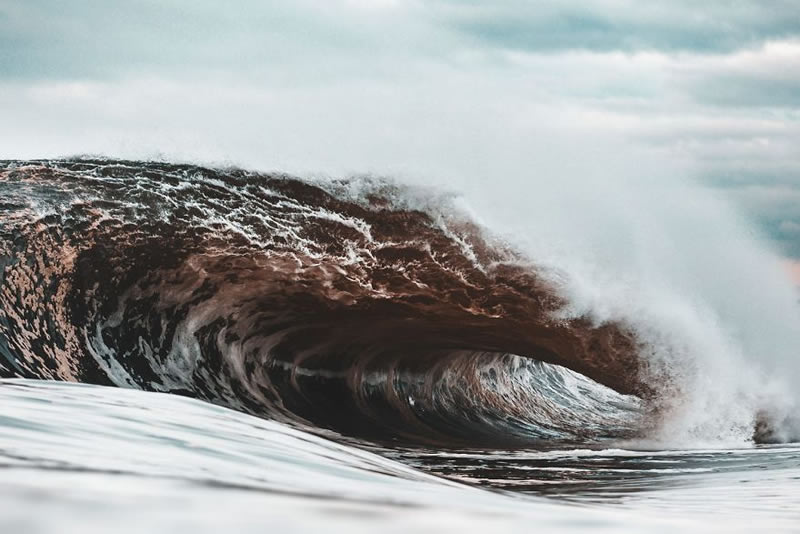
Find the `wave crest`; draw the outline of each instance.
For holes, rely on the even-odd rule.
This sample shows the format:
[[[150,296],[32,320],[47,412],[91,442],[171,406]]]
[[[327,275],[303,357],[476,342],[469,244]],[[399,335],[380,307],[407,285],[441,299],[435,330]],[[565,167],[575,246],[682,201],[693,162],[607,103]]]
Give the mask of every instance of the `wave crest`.
[[[262,415],[313,425],[371,439],[448,444],[501,443],[549,438],[580,439],[628,435],[643,424],[641,403],[626,394],[653,400],[657,391],[644,377],[650,370],[640,357],[640,341],[620,323],[596,324],[585,318],[558,318],[565,302],[528,260],[443,202],[429,200],[423,211],[404,199],[427,194],[377,180],[313,183],[286,176],[158,163],[94,160],[6,163],[0,175],[3,186],[0,237],[3,276],[0,297],[0,370],[4,375],[81,381],[182,393]]]

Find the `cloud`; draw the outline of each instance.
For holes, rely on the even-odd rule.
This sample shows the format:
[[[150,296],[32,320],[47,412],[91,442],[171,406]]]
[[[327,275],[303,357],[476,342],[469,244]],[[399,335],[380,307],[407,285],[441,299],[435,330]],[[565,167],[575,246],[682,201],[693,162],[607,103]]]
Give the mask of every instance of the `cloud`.
[[[285,0],[273,2],[245,0],[224,6],[209,0],[199,0],[106,2],[95,0],[76,0],[67,4],[53,0],[12,1],[0,4],[0,71],[6,79],[50,79],[73,78],[114,79],[139,75],[187,76],[199,74],[232,75],[275,80],[283,78],[353,76],[364,66],[373,76],[387,66],[380,61],[389,57],[435,57],[441,53],[440,43],[448,42],[447,31],[431,27],[424,16],[419,16],[411,4],[384,1],[358,2],[351,0]]]
[[[706,59],[702,61],[692,62],[677,67],[688,89],[696,100],[702,103],[723,106],[775,108],[795,108],[800,106],[800,77],[795,73],[800,72],[800,40],[791,40],[767,42],[757,48],[739,51],[718,59]]]
[[[631,0],[543,1],[533,3],[522,0],[494,2],[439,0],[432,3],[440,19],[466,36],[481,40],[485,45],[524,51],[556,51],[567,50],[620,51],[710,52],[721,53],[756,46],[765,41],[783,39],[797,34],[800,29],[800,5],[790,0],[767,2],[748,0],[733,2],[718,0],[693,1],[681,0],[664,3],[642,2]]]
[[[338,72],[357,73],[360,66],[379,73],[389,60],[402,67],[397,59],[456,61],[472,54],[500,54],[506,51],[553,53],[580,50],[593,51],[722,53],[760,47],[764,42],[784,40],[800,34],[800,4],[791,0],[725,2],[716,0],[699,3],[685,0],[656,5],[629,0],[547,1],[408,0],[285,0],[270,2],[245,0],[224,6],[210,0],[104,2],[100,0],[76,0],[66,3],[53,0],[12,0],[0,6],[0,70],[5,78],[37,79],[118,77],[142,72],[179,73],[215,72],[278,78],[287,71],[321,72],[330,76]]]
[[[800,222],[793,221],[789,220],[785,220],[780,223],[779,228],[780,231],[785,234],[790,235],[796,238],[800,238]]]
[[[580,158],[593,161],[588,170],[614,168],[621,159],[646,162],[635,169],[646,182],[657,168],[695,176],[740,207],[789,254],[800,257],[800,245],[789,228],[799,220],[800,158],[800,4],[791,0],[645,3],[628,0],[545,1],[411,0],[304,0],[265,2],[247,0],[224,6],[210,0],[108,2],[99,0],[27,0],[0,3],[0,157],[44,157],[86,152],[141,157],[163,154],[175,158],[232,162],[255,167],[301,172],[351,172],[473,174],[487,179],[515,161],[538,179],[554,181]]]
[[[726,195],[739,205],[745,214],[755,222],[767,238],[773,241],[778,249],[785,255],[791,258],[800,259],[800,184],[762,183],[758,184],[742,184],[724,189]]]

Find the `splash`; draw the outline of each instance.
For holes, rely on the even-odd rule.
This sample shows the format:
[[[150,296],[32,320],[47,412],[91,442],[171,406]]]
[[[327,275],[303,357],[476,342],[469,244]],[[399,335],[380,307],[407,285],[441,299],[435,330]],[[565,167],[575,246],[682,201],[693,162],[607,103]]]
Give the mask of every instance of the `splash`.
[[[672,187],[653,205],[608,212],[607,206],[571,213],[569,223],[539,201],[526,205],[539,215],[523,218],[513,198],[504,205],[514,220],[475,217],[497,192],[477,201],[472,190],[457,198],[377,179],[311,182],[285,176],[167,164],[103,160],[6,162],[2,171],[0,365],[3,375],[90,382],[189,395],[256,414],[362,439],[459,446],[639,438],[687,443],[788,439],[794,400],[788,387],[796,370],[796,306],[778,278],[769,278],[769,255],[730,215],[711,201]],[[537,230],[533,224],[542,215],[550,219]],[[639,195],[632,185],[628,202]]]

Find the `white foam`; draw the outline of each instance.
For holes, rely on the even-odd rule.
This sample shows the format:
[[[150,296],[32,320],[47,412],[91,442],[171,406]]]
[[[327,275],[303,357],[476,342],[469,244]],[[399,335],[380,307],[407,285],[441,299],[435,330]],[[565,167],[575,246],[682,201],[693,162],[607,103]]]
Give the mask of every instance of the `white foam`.
[[[461,197],[412,195],[404,201],[408,206],[441,213],[456,210],[468,214],[499,238],[501,247],[508,243],[524,253],[570,303],[559,313],[560,318],[588,317],[596,324],[619,321],[634,330],[643,342],[641,356],[648,365],[646,380],[661,390],[666,416],[655,439],[678,446],[714,443],[749,443],[760,413],[774,421],[777,439],[793,439],[799,430],[788,423],[799,402],[796,384],[800,378],[800,313],[795,290],[776,251],[721,196],[690,181],[691,169],[668,164],[666,160],[640,151],[632,153],[630,144],[609,142],[591,152],[576,154],[572,160],[561,159],[566,149],[558,144],[549,160],[537,161],[519,147],[487,148],[491,171],[455,171],[438,175],[405,173],[405,180],[461,192]],[[537,158],[545,152],[538,146]]]

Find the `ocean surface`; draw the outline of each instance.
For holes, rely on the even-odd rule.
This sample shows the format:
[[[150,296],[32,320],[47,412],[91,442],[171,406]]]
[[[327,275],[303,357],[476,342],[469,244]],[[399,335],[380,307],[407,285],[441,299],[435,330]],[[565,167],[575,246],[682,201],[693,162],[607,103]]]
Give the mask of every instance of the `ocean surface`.
[[[0,163],[0,532],[434,532],[719,532],[800,530],[800,427],[797,416],[796,303],[790,293],[736,294],[720,269],[718,288],[688,264],[676,264],[672,278],[644,277],[658,293],[631,291],[624,280],[592,286],[581,264],[537,262],[535,252],[492,232],[444,193],[375,178],[314,181],[287,176],[156,162],[72,159]],[[709,293],[676,289],[682,279],[713,288]]]
[[[482,450],[392,449],[352,446],[218,406],[173,395],[105,387],[26,380],[4,380],[0,385],[0,500],[2,532],[74,532],[320,532],[441,532],[582,532],[708,532],[797,531],[800,522],[800,443],[733,449],[639,451],[611,444],[606,448],[568,448],[549,450]]]

